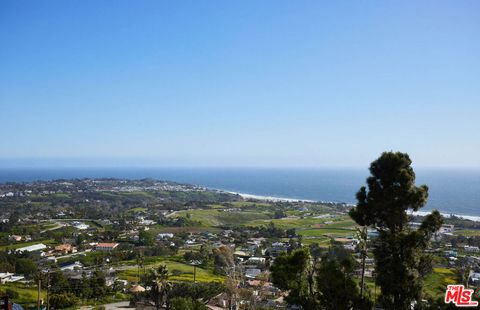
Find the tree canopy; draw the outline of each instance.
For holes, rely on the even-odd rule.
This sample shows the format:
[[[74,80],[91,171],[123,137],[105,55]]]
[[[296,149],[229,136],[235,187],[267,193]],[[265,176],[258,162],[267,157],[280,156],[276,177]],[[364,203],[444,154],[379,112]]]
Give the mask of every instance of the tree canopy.
[[[421,302],[423,278],[431,269],[431,257],[424,253],[429,241],[442,224],[442,220],[438,211],[434,211],[425,218],[418,230],[414,230],[409,227],[409,216],[408,211],[417,211],[426,204],[428,196],[428,189],[427,185],[415,186],[415,174],[411,166],[412,162],[408,154],[397,152],[385,152],[370,165],[370,175],[367,179],[367,187],[361,187],[357,195],[358,204],[350,211],[350,215],[360,226],[370,226],[379,231],[379,236],[374,242],[374,252],[377,276],[376,280],[381,288],[380,300],[383,306],[388,309],[410,309],[412,303]]]

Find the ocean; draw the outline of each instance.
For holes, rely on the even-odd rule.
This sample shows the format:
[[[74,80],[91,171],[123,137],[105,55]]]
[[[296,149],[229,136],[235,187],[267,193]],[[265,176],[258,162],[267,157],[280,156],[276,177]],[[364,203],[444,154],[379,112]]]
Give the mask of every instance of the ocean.
[[[361,186],[365,185],[365,180],[368,175],[368,169],[305,169],[215,168],[141,168],[79,169],[0,169],[0,182],[14,181],[21,182],[40,180],[83,178],[98,178],[105,177],[134,179],[149,178],[201,185],[210,188],[255,195],[274,197],[324,201],[355,203],[355,194]],[[429,200],[426,206],[422,211],[437,209],[442,212],[463,215],[480,216],[480,170],[455,169],[416,169],[417,184],[427,184],[429,188]]]

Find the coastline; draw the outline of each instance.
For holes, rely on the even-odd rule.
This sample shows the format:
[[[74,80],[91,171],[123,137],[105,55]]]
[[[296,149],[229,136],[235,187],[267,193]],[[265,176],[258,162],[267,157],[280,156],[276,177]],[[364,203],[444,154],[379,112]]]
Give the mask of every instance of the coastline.
[[[266,201],[277,202],[301,202],[312,203],[319,202],[314,200],[300,199],[281,197],[270,196],[266,196],[250,194],[237,192],[220,190],[219,191],[231,194],[238,195],[245,199],[253,199]]]
[[[446,213],[440,212],[441,215],[446,218],[450,218],[451,216],[452,215],[456,217],[465,219],[477,222],[480,222],[480,216],[476,216],[466,215],[456,214]],[[417,215],[424,216],[430,214],[431,211],[418,211],[414,212],[409,213],[413,215]]]
[[[342,204],[342,202],[332,202],[311,200],[282,197],[268,196],[257,195],[245,193],[230,191],[226,191],[218,189],[214,189],[219,191],[241,196],[242,198],[247,199],[253,199],[266,201],[277,202],[291,202],[322,203],[335,203]],[[440,212],[441,215],[446,218],[453,216],[477,222],[480,222],[480,216],[465,215],[461,214],[456,214]],[[409,214],[414,215],[425,216],[431,213],[431,211],[417,211],[415,212],[409,212]],[[345,205],[350,206],[355,206],[354,204],[344,203]]]

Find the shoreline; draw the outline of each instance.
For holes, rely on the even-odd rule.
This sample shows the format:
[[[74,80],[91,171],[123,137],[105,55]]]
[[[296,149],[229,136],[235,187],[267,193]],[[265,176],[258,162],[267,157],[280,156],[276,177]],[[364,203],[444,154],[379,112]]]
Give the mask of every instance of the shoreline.
[[[238,195],[245,199],[253,199],[266,201],[277,202],[295,202],[318,203],[327,203],[344,204],[348,206],[355,206],[354,204],[338,202],[334,202],[320,201],[304,199],[299,199],[283,197],[267,196],[251,194],[231,191],[227,191],[218,189],[214,189],[216,190],[224,192],[231,194]],[[450,218],[452,214],[453,216],[464,219],[469,220],[476,222],[480,222],[480,216],[467,215],[447,213],[439,211],[443,218]],[[425,216],[431,213],[431,211],[417,211],[415,212],[408,212],[408,214],[414,215]]]
[[[442,217],[449,218],[450,218],[452,214],[454,216],[460,218],[477,222],[480,222],[480,216],[463,215],[457,214],[447,213],[441,212],[439,211],[442,216]],[[428,211],[417,211],[415,212],[409,212],[409,214],[423,216],[430,214],[430,212]]]
[[[266,201],[279,202],[303,202],[312,203],[319,202],[319,201],[304,199],[299,199],[282,197],[270,196],[257,195],[231,191],[218,190],[220,191],[231,194],[238,195],[245,199],[253,199]]]

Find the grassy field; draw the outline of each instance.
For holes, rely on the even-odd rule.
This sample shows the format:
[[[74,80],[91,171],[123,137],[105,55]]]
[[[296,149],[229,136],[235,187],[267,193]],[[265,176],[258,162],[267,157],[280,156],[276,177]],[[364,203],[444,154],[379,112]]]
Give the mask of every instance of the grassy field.
[[[150,264],[146,265],[146,270],[150,269],[155,268],[161,265],[166,265],[170,273],[170,279],[174,281],[193,281],[193,266],[184,263],[168,260],[164,260],[154,264]],[[225,278],[224,277],[213,274],[213,272],[209,270],[197,267],[196,270],[196,281],[203,282],[210,282],[214,281],[223,282]],[[138,271],[135,265],[131,267],[133,268],[118,272],[117,274],[119,278],[134,282],[138,281]],[[143,275],[143,270],[139,272]]]
[[[30,304],[37,304],[38,288],[34,285],[30,285],[19,283],[7,283],[1,285],[0,288],[1,291],[4,292],[8,289],[18,293],[19,297],[12,300],[16,303],[23,304],[21,305]],[[46,291],[42,290],[41,294],[41,298],[45,300],[46,298]]]
[[[157,226],[152,227],[151,225],[150,230],[154,235],[160,233],[173,233],[175,234],[187,232],[185,233],[196,233],[205,232],[218,233],[222,230],[221,229],[216,227],[194,226],[182,227],[163,227],[159,225]]]
[[[309,229],[299,230],[298,229],[297,234],[308,237],[319,237],[323,236],[328,237],[343,237],[354,236],[356,232],[352,229],[344,228],[317,228],[315,229]]]
[[[472,230],[460,230],[454,231],[454,235],[470,237],[473,236],[480,236],[480,230],[470,229]]]
[[[297,229],[309,229],[320,228],[324,229],[337,228],[354,229],[354,222],[346,217],[342,216],[334,219],[321,219],[310,217],[303,218],[299,217],[288,217],[280,219],[264,220],[259,219],[252,221],[247,224],[250,226],[256,226],[265,225],[272,221],[277,227],[284,229],[294,228]]]
[[[445,294],[446,286],[449,284],[458,284],[459,282],[458,276],[456,274],[454,269],[446,268],[434,268],[433,272],[425,278],[424,289],[425,293],[430,296],[437,298]]]
[[[250,212],[246,211],[242,212],[226,212],[219,209],[204,209],[200,210],[187,210],[178,212],[173,216],[178,217],[185,217],[190,216],[190,219],[196,221],[200,222],[202,226],[207,227],[212,227],[226,225],[237,225],[248,224],[254,220],[261,219],[269,219],[270,215],[265,212]]]

